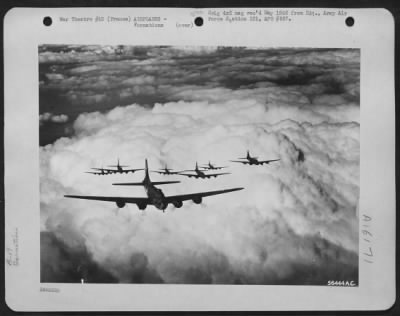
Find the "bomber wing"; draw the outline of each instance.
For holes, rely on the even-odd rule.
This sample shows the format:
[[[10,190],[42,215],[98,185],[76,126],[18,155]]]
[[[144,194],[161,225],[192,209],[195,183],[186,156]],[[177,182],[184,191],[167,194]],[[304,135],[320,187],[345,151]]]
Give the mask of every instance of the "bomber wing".
[[[150,171],[153,172],[158,173],[164,175],[174,175],[180,173],[178,172],[169,171],[168,173],[164,171]]]
[[[185,201],[189,200],[198,199],[204,197],[222,194],[237,191],[244,189],[245,188],[241,187],[239,188],[235,188],[223,190],[212,191],[204,192],[189,194],[170,196],[166,197],[166,202],[171,203],[178,200],[179,201]]]
[[[233,160],[229,160],[232,162],[236,162],[244,164],[250,164],[250,162],[249,161],[245,161]]]
[[[186,176],[190,178],[190,177],[199,178],[207,178],[216,177],[222,175],[229,174],[231,173],[218,173],[208,174],[204,174],[204,176],[201,176],[197,174],[193,174],[179,173],[179,175],[181,175]]]
[[[205,177],[209,178],[214,177],[218,177],[216,176],[231,174],[229,173],[215,173],[213,174],[206,174]]]
[[[167,172],[163,171],[150,171],[152,172],[164,175],[169,174]]]
[[[271,162],[278,161],[281,159],[276,159],[272,160],[258,161],[257,163],[262,165],[263,164],[269,164]]]
[[[131,186],[143,186],[145,185],[144,182],[132,182],[130,183],[113,183],[113,185]],[[153,182],[152,180],[151,184],[154,185],[160,185],[171,184],[180,183],[180,181],[163,181]]]
[[[135,197],[117,197],[97,196],[90,196],[70,195],[64,195],[64,197],[71,198],[81,199],[92,200],[105,201],[119,203],[123,203],[144,204],[151,204],[151,202],[149,198],[143,197],[139,198]]]
[[[196,174],[189,174],[179,173],[179,175],[186,176],[190,178],[191,177],[200,178],[200,176]]]
[[[181,175],[186,176],[190,178],[190,177],[201,178],[207,178],[216,177],[222,175],[229,174],[231,173],[219,173],[209,174],[205,174],[204,177],[200,176],[197,174],[189,174],[179,173],[179,175]]]
[[[84,172],[87,173],[97,175],[106,175],[109,173],[104,172],[106,173],[96,172]]]
[[[134,173],[136,171],[144,170],[144,168],[141,168],[137,169],[123,169],[122,172],[126,172],[126,173],[130,172]]]
[[[138,169],[124,169],[120,171],[121,170],[112,170],[106,169],[104,170],[109,170],[109,172],[114,173],[127,173],[131,172],[133,173],[137,171],[143,170],[145,169],[142,168]]]
[[[94,170],[99,170],[99,171],[103,170],[105,173],[106,174],[111,174],[115,172],[116,172],[118,171],[114,169],[100,168],[90,168]]]

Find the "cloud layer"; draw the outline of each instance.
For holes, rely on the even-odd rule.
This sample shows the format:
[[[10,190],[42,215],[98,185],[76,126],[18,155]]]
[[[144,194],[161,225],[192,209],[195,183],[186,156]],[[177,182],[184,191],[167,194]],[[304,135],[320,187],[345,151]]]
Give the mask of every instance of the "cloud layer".
[[[67,68],[71,76],[81,76],[80,86],[87,84],[93,79],[93,95],[90,87],[81,88],[86,97],[98,94],[102,83],[97,71],[102,63],[113,62],[112,71],[106,75],[104,87],[117,77],[114,90],[122,88],[122,82],[137,88],[141,95],[149,87],[163,92],[163,100],[149,105],[138,102],[126,106],[80,114],[73,123],[71,136],[62,138],[40,149],[41,167],[41,210],[42,256],[52,259],[42,265],[42,282],[79,282],[82,277],[88,282],[157,283],[283,284],[304,284],[325,285],[330,280],[358,280],[358,226],[357,209],[359,190],[359,79],[357,50],[303,50],[221,49],[197,50],[170,48],[129,48],[142,59],[132,61],[127,48],[117,56],[85,47],[81,49],[64,48],[64,53],[43,49],[40,56],[42,65]],[[88,168],[116,163],[117,158],[134,168],[142,168],[146,157],[154,170],[165,165],[180,170],[194,167],[195,162],[204,163],[210,160],[219,165],[228,165],[232,174],[209,180],[196,180],[175,176],[167,179],[176,179],[183,183],[160,187],[166,195],[180,194],[243,186],[243,191],[207,198],[201,206],[187,201],[180,210],[169,206],[164,214],[150,205],[143,213],[133,204],[119,210],[113,203],[68,199],[63,194],[122,196],[144,196],[144,188],[111,186],[113,182],[142,181],[143,173],[96,177],[84,173]],[[247,149],[261,159],[281,158],[279,162],[264,166],[243,166],[228,161],[245,155]],[[72,79],[69,87],[68,79],[57,87],[67,94],[76,88]],[[134,63],[137,75],[125,74],[127,63]],[[153,181],[165,179],[162,175],[152,174]],[[46,85],[56,84],[53,78]],[[164,82],[162,73],[170,79]]]
[[[313,109],[333,105],[352,105],[359,109],[359,50],[343,49],[273,49],[214,47],[187,48],[171,47],[95,46],[57,45],[44,45],[39,47],[40,103],[40,115],[46,112],[67,114],[72,121],[83,112],[99,111],[104,112],[112,109],[117,106],[123,106],[135,103],[151,107],[156,103],[162,103],[184,101],[212,101],[244,99],[255,99],[262,103],[285,106],[308,107]],[[47,144],[62,136],[69,136],[71,131],[71,123],[65,122],[66,129],[52,126],[51,133],[46,133],[46,128],[41,128],[41,145]]]

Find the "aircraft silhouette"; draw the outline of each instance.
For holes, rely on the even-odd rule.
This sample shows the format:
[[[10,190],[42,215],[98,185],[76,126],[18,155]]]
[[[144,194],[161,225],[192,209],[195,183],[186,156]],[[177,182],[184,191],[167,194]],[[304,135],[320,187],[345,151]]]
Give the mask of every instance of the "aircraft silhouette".
[[[228,166],[224,166],[218,167],[212,164],[211,163],[209,160],[208,164],[207,164],[201,167],[207,170],[217,170],[222,169],[227,167]]]
[[[164,175],[173,175],[181,173],[178,171],[171,171],[174,169],[169,169],[166,164],[165,167],[163,169],[159,169],[157,172],[157,170],[153,171],[150,172],[153,172],[158,173]]]
[[[143,182],[131,183],[113,183],[113,185],[138,186],[144,186],[147,197],[121,197],[97,196],[64,195],[64,197],[82,199],[103,201],[114,202],[120,208],[124,207],[128,203],[136,204],[140,210],[144,210],[148,205],[152,205],[164,212],[168,205],[171,204],[177,208],[182,207],[184,201],[191,200],[197,204],[201,204],[204,197],[215,195],[223,194],[244,189],[241,187],[222,190],[203,192],[189,194],[169,196],[165,196],[161,189],[157,188],[156,185],[178,183],[181,181],[170,181],[154,182],[150,181],[147,159],[145,161],[145,176]]]
[[[275,161],[279,161],[281,159],[267,160],[261,161],[257,159],[259,157],[251,157],[251,156],[248,149],[247,152],[247,156],[243,158],[243,157],[237,159],[247,159],[245,160],[240,161],[236,160],[231,160],[232,162],[236,162],[244,164],[255,165],[259,165],[268,164]]]
[[[191,170],[184,170],[178,175],[181,175],[189,177],[200,178],[204,179],[207,178],[216,177],[222,175],[229,174],[231,173],[219,173],[207,174],[202,171],[198,168],[198,164],[196,161],[196,164],[195,169]],[[184,172],[190,172],[188,171],[193,171],[196,173],[194,174],[189,174],[181,173]]]
[[[92,174],[104,175],[120,173],[122,174],[125,173],[130,173],[128,172],[134,173],[135,171],[144,170],[143,168],[139,169],[122,169],[125,167],[129,167],[125,165],[120,165],[119,159],[118,157],[117,164],[118,165],[110,165],[107,167],[114,167],[117,169],[98,168],[90,168],[92,169],[101,171],[101,173],[94,173]],[[103,172],[105,171],[106,173]]]
[[[96,175],[105,175],[109,174],[108,170],[107,172],[106,169],[102,168],[92,168],[90,169],[95,169],[101,171],[99,172],[91,172],[89,171],[84,173],[88,173]]]

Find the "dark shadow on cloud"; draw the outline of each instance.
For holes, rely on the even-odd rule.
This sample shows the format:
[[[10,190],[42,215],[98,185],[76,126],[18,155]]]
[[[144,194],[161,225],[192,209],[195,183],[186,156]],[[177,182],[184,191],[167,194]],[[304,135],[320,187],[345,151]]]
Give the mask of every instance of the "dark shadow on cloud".
[[[135,252],[131,254],[128,262],[116,264],[111,256],[102,266],[94,261],[83,245],[68,246],[52,232],[41,232],[41,282],[52,283],[80,283],[82,278],[87,283],[99,283],[172,284],[250,284],[287,285],[327,285],[328,281],[352,281],[358,284],[358,257],[357,253],[350,251],[323,238],[319,234],[302,236],[295,235],[292,230],[290,234],[282,234],[279,238],[287,239],[289,243],[294,244],[298,251],[306,253],[305,255],[280,262],[270,262],[270,256],[264,248],[260,246],[260,253],[259,260],[239,270],[235,266],[225,254],[214,249],[210,249],[194,256],[192,252],[189,256],[184,253],[172,262],[173,266],[164,267],[164,277],[150,264],[147,255],[142,252]],[[122,271],[125,276],[123,280],[119,280],[107,271],[109,266]],[[291,251],[289,246],[287,251]]]
[[[311,256],[305,259],[291,262],[285,261],[277,265],[279,270],[279,266],[284,267],[286,273],[280,276],[270,273],[260,276],[259,284],[282,285],[318,285],[323,286],[328,284],[328,281],[352,281],[358,285],[358,257],[357,253],[350,251],[323,238],[318,235],[302,237],[298,236],[299,240],[299,247],[304,247],[312,250]],[[268,260],[265,265],[268,266]]]
[[[132,254],[130,258],[129,268],[131,272],[130,271],[131,276],[130,283],[149,283],[149,284],[153,283],[157,284],[164,283],[163,279],[160,276],[156,270],[150,267],[148,257],[143,253],[136,252]]]
[[[349,251],[324,239],[319,236],[311,236],[304,239],[309,242],[311,242],[314,255],[314,261],[312,265],[307,265],[299,263],[296,267],[296,274],[291,277],[291,284],[302,284],[327,285],[329,280],[338,281],[353,281],[358,285],[358,255],[354,252]]]
[[[304,152],[300,149],[298,149],[298,154],[297,161],[300,162],[304,162],[305,160],[305,156]]]
[[[74,248],[67,246],[64,242],[57,238],[53,232],[41,232],[40,239],[41,248],[40,257],[41,266],[40,279],[42,283],[81,283],[82,278],[87,283],[118,283],[118,280],[96,263],[88,252],[85,247]]]

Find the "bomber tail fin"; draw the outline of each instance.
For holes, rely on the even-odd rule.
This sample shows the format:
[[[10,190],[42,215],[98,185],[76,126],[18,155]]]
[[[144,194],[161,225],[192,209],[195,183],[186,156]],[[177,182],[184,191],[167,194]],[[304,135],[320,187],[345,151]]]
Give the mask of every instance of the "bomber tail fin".
[[[145,176],[148,180],[149,179],[149,175],[148,164],[147,157],[145,160]]]

